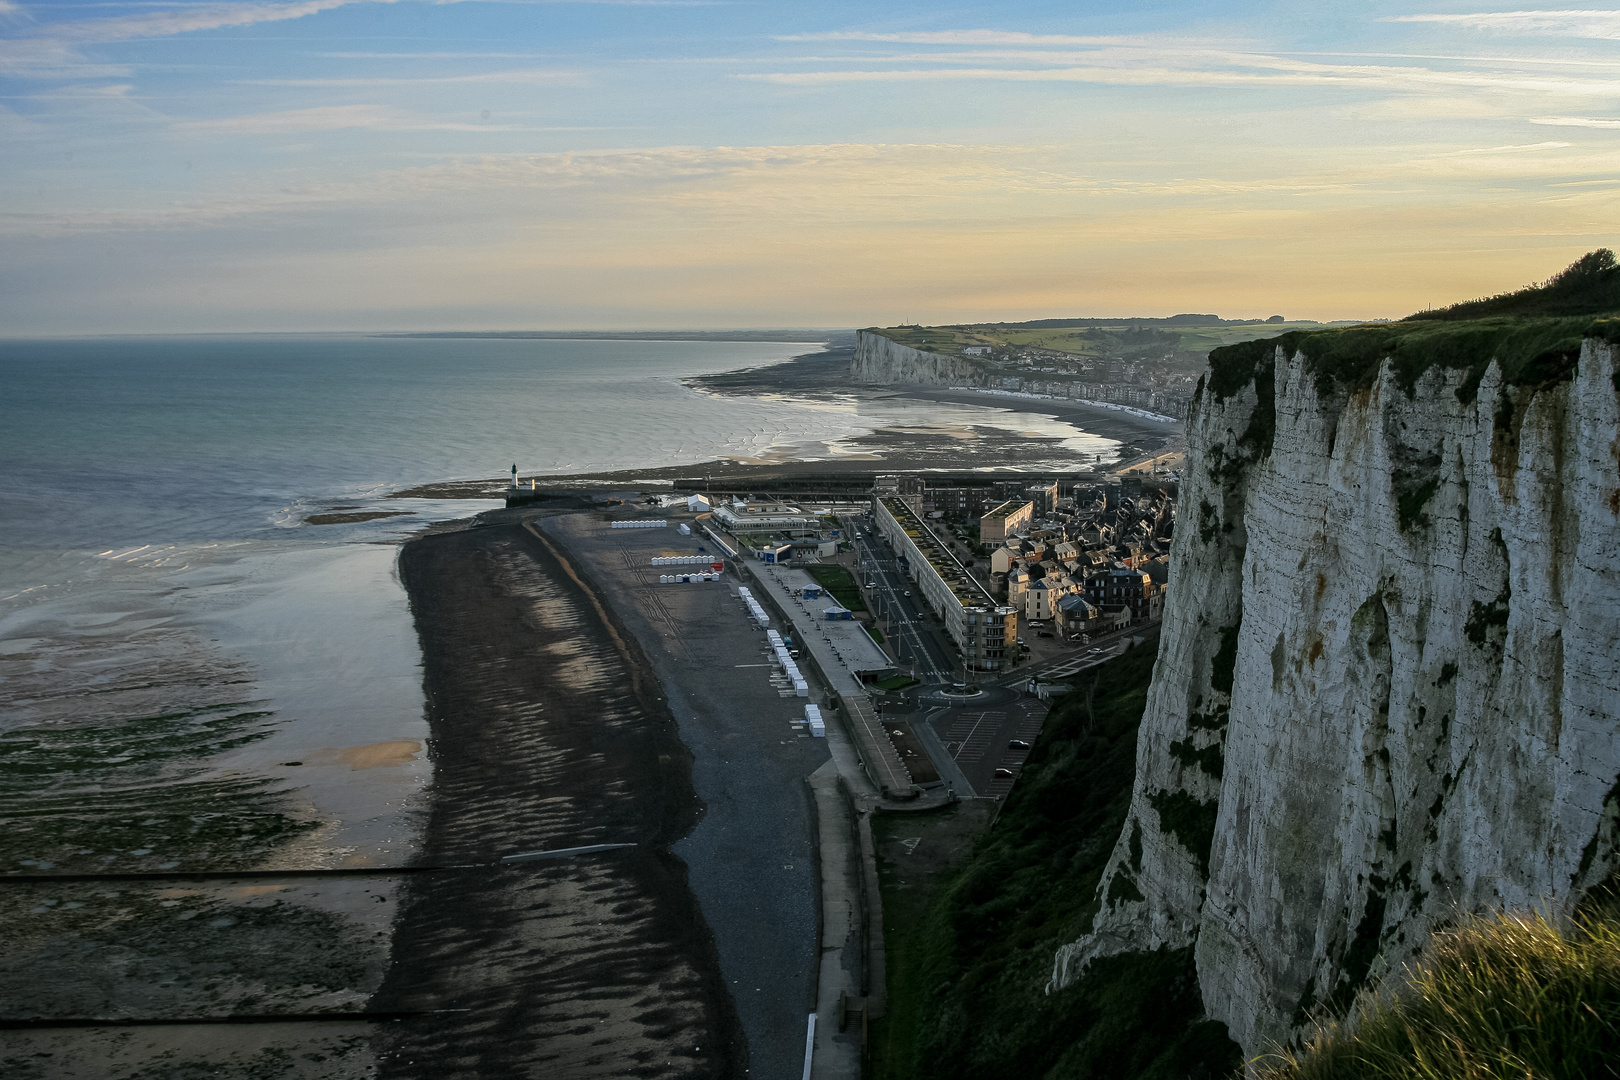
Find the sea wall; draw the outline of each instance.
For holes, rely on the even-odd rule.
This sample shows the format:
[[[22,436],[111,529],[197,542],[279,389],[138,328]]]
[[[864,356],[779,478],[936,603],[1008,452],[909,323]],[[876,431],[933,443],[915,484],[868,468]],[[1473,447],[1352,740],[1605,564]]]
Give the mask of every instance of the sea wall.
[[[903,345],[873,331],[857,331],[856,344],[851,363],[851,376],[857,382],[873,384],[896,384],[962,386],[983,385],[988,366],[980,361],[919,350]]]
[[[1097,957],[1152,948],[1194,946],[1204,1006],[1252,1056],[1300,1032],[1313,1008],[1344,1006],[1357,989],[1420,949],[1431,927],[1462,912],[1567,905],[1578,892],[1615,869],[1620,792],[1620,418],[1613,347],[1589,338],[1572,379],[1540,388],[1507,386],[1494,362],[1469,401],[1463,371],[1433,366],[1406,390],[1387,361],[1370,387],[1350,392],[1320,382],[1303,355],[1278,350],[1239,387],[1218,394],[1212,372],[1200,385],[1189,421],[1189,461],[1171,559],[1172,582],[1155,674],[1139,736],[1132,807],[1098,891],[1103,903],[1089,936],[1057,950],[1049,990],[1069,985]]]

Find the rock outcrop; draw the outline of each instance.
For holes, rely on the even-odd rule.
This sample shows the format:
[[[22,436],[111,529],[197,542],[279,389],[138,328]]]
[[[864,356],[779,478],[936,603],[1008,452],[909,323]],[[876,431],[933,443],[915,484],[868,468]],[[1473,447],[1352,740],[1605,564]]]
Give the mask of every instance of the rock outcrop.
[[[1414,377],[1386,360],[1370,386],[1348,390],[1281,347],[1236,376],[1211,369],[1195,398],[1158,665],[1140,732],[1133,804],[1103,882],[1092,934],[1058,951],[1049,990],[1069,984],[1097,956],[1193,944],[1205,1007],[1252,1056],[1297,1034],[1313,1009],[1344,1005],[1359,987],[1420,949],[1431,928],[1466,911],[1567,905],[1574,894],[1615,870],[1620,804],[1620,399],[1615,346],[1589,337],[1571,379],[1514,387],[1494,361],[1472,391],[1466,371],[1437,365]]]
[[[851,363],[851,377],[860,383],[962,386],[975,386],[984,384],[988,365],[982,362],[955,356],[913,349],[873,331],[857,331],[856,345]]]

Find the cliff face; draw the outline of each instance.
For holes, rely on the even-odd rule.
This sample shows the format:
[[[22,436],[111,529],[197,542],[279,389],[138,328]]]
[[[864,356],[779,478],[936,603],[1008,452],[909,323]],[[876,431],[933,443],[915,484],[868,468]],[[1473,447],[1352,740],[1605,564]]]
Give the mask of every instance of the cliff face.
[[[913,349],[874,332],[858,331],[851,367],[851,376],[856,382],[878,384],[908,384],[970,386],[982,385],[987,368],[984,364],[963,358]]]
[[[1189,456],[1159,658],[1140,732],[1132,807],[1099,890],[1103,902],[1090,935],[1057,951],[1050,990],[1070,984],[1094,958],[1150,948],[1194,946],[1204,1004],[1251,1056],[1296,1032],[1314,1006],[1344,1004],[1358,987],[1421,947],[1430,927],[1463,911],[1561,904],[1614,869],[1620,790],[1620,431],[1614,346],[1588,338],[1571,380],[1542,387],[1509,386],[1493,362],[1468,402],[1465,371],[1433,366],[1406,389],[1388,361],[1369,388],[1346,392],[1313,373],[1303,354],[1278,350],[1241,381],[1207,376],[1189,420]]]

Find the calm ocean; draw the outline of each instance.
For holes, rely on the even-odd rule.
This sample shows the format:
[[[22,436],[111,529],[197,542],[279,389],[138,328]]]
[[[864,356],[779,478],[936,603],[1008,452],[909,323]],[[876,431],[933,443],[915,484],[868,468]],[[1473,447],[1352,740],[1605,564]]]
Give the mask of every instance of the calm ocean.
[[[398,541],[428,521],[465,516],[495,503],[381,499],[417,482],[502,476],[514,462],[526,474],[641,468],[733,457],[827,457],[845,440],[881,427],[946,428],[971,423],[1056,434],[1091,452],[1113,445],[1052,421],[990,408],[925,403],[730,397],[697,392],[681,384],[684,377],[778,362],[812,349],[804,344],[397,338],[281,335],[0,342],[0,732],[94,726],[111,732],[130,722],[252,704],[275,717],[273,734],[210,758],[210,768],[273,774],[278,761],[301,759],[297,795],[308,812],[334,822],[314,859],[396,859],[410,846],[412,812],[430,767],[414,747],[425,738],[418,649],[394,563]],[[410,511],[412,516],[345,526],[307,526],[306,514],[337,504]],[[358,782],[343,753],[364,745],[390,748],[370,756],[391,763]]]

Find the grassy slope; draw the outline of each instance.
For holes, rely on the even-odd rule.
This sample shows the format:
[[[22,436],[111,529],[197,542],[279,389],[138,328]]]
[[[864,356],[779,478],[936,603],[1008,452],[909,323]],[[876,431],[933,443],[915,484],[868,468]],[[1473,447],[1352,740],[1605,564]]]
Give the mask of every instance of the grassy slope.
[[[1221,1076],[1238,1067],[1239,1053],[1221,1025],[1203,1019],[1190,950],[1132,954],[1097,962],[1077,984],[1048,997],[1044,992],[1055,948],[1086,933],[1095,912],[1097,887],[1126,817],[1134,775],[1136,738],[1153,666],[1154,646],[1149,643],[1091,673],[1055,707],[1002,814],[966,861],[926,897],[884,891],[890,978],[889,1014],[876,1036],[877,1076],[889,1080],[916,1077],[931,1080],[1018,1078]]]
[[[1349,1021],[1325,1026],[1302,1054],[1284,1053],[1264,1064],[1263,1080],[1466,1080],[1514,1077],[1560,1080],[1620,1076],[1620,921],[1612,907],[1585,915],[1570,930],[1562,930],[1539,915],[1505,915],[1470,920],[1433,938],[1409,981],[1393,977],[1379,993],[1362,995]]]

